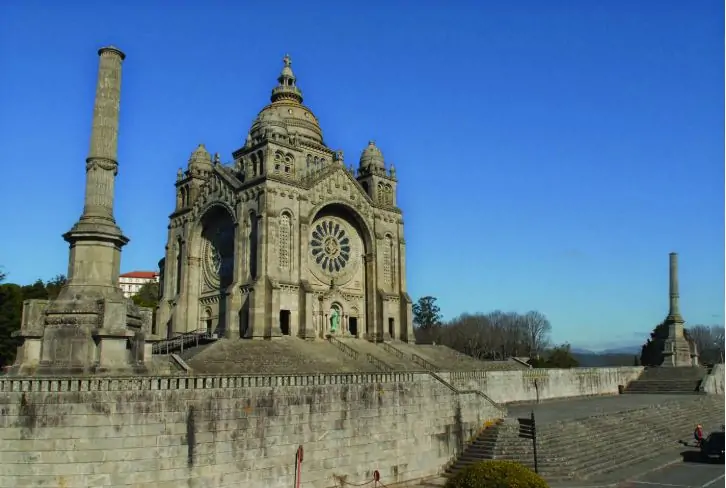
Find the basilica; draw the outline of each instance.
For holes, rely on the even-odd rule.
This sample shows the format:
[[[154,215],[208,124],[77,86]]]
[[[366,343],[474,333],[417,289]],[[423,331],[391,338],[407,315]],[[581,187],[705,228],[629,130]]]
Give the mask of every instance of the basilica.
[[[226,164],[200,144],[190,156],[186,169],[179,169],[176,180],[176,204],[170,219],[165,256],[159,263],[161,274],[161,298],[155,322],[156,334],[169,337],[192,332],[204,332],[222,338],[270,339],[287,335],[312,340],[338,335],[378,341],[393,340],[413,342],[412,303],[406,291],[405,246],[402,213],[397,204],[397,178],[393,164],[387,167],[382,152],[371,140],[363,150],[357,168],[344,164],[343,153],[327,147],[318,119],[305,104],[287,55],[268,104],[258,113],[241,148],[233,152],[233,163]]]

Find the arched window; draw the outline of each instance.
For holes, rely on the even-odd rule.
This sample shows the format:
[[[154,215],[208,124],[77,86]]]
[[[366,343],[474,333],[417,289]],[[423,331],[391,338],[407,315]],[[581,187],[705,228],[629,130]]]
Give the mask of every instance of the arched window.
[[[383,248],[383,280],[386,285],[390,285],[393,283],[392,270],[392,250],[393,252],[392,238],[387,234],[384,239]]]
[[[278,247],[279,267],[284,270],[289,270],[291,262],[291,216],[286,212],[279,217],[278,234]]]
[[[260,175],[264,174],[265,170],[264,165],[264,159],[262,151],[258,151],[257,154],[257,158],[259,165],[259,173]]]
[[[376,199],[378,204],[385,204],[386,195],[385,190],[383,183],[378,183],[377,186],[377,192]]]
[[[287,154],[284,158],[284,173],[287,175],[292,176],[294,173],[294,159],[292,155],[291,154]]]
[[[257,276],[257,270],[258,228],[256,216],[252,211],[249,216],[248,252],[248,268],[250,272],[250,277],[254,280]]]
[[[183,266],[182,255],[182,240],[179,236],[176,243],[176,252],[175,289],[175,294],[180,294],[181,290],[182,264]]]
[[[280,152],[276,152],[274,155],[274,171],[276,172],[280,172],[282,167],[283,159],[283,154]]]

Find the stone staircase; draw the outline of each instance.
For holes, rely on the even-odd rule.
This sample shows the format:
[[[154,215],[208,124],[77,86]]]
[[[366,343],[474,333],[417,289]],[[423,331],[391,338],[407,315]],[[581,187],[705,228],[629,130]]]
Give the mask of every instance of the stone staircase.
[[[426,369],[419,365],[410,356],[396,349],[391,347],[386,343],[381,343],[377,344],[364,339],[339,337],[336,339],[350,348],[356,351],[379,369],[383,371],[422,371]]]
[[[556,422],[545,425],[538,425],[538,472],[550,481],[561,481],[574,479],[587,479],[645,461],[672,452],[675,459],[682,448],[680,440],[690,441],[695,423],[702,423],[707,431],[714,430],[724,422],[724,397],[715,395],[689,397],[652,406],[610,414]],[[518,419],[507,418],[503,421],[483,431],[445,471],[450,476],[469,464],[488,459],[509,459],[534,468],[532,440],[519,437],[520,428]]]
[[[307,341],[299,338],[285,336],[269,340],[229,339],[220,339],[192,356],[186,362],[196,374],[289,374],[378,372],[377,368],[363,357],[348,355],[327,341]]]
[[[526,369],[529,367],[513,360],[497,361],[485,361],[479,360],[443,345],[417,344],[406,343],[401,341],[392,341],[386,344],[407,355],[412,355],[418,357],[421,361],[414,362],[428,366],[424,368],[436,371],[472,371],[495,370],[515,370]]]
[[[699,394],[699,387],[703,379],[708,373],[707,368],[697,367],[648,367],[644,371],[638,378],[628,384],[623,393],[630,394]]]

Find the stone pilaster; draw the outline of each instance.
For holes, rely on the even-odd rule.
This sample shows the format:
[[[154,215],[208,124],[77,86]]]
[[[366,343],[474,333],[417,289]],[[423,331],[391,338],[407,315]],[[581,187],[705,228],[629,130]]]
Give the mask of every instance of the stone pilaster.
[[[366,313],[366,339],[374,341],[383,336],[383,327],[382,320],[379,316],[379,299],[377,289],[377,265],[375,253],[369,253],[364,256],[365,273]]]

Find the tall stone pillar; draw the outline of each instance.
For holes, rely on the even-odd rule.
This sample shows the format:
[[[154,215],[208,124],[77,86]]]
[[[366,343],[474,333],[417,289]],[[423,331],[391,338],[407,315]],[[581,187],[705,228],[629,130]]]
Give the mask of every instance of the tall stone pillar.
[[[662,366],[671,366],[682,367],[697,364],[697,358],[692,357],[691,345],[684,335],[684,321],[680,313],[679,302],[678,261],[678,257],[676,253],[669,253],[669,311],[665,321],[668,327],[668,337],[664,343],[664,348],[662,352],[663,358]],[[695,349],[692,355],[696,355]]]
[[[115,47],[107,47],[99,50],[99,66],[89,151],[86,161],[86,181],[83,213],[77,223],[63,237],[70,245],[68,284],[61,293],[60,298],[72,298],[78,294],[100,298],[123,296],[118,284],[121,248],[130,241],[121,231],[114,218],[115,177],[118,171],[117,153],[120,105],[121,69],[125,54]]]
[[[113,215],[115,178],[118,170],[117,152],[121,79],[121,68],[125,55],[114,46],[99,49],[99,66],[89,151],[85,164],[86,182],[83,212],[79,220],[63,237],[69,244],[68,280],[57,299],[48,304],[44,317],[39,361],[36,368],[26,355],[20,358],[12,372],[23,374],[53,374],[143,371],[143,355],[134,357],[129,351],[138,351],[144,347],[145,336],[142,315],[139,309],[124,297],[118,284],[121,250],[128,241],[116,223]],[[19,336],[31,338],[38,332],[37,330],[20,331]]]

